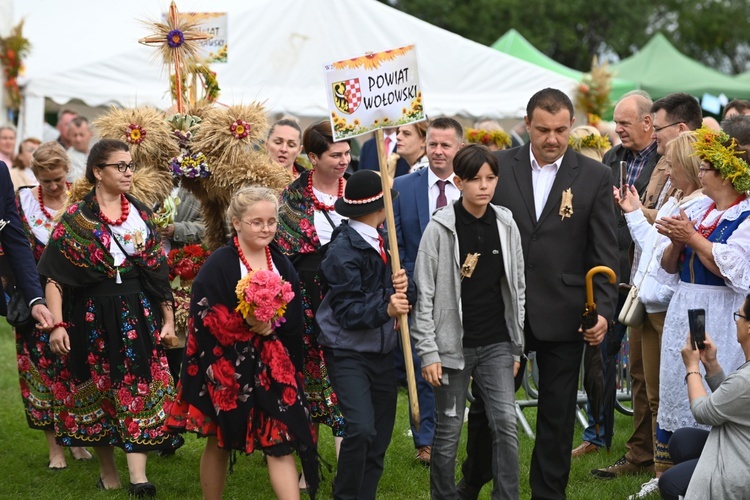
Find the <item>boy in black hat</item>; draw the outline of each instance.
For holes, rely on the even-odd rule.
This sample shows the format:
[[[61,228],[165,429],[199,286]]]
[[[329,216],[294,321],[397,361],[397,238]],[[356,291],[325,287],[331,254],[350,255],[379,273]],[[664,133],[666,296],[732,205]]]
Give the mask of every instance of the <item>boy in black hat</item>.
[[[346,423],[345,436],[341,445],[334,488],[334,499],[374,499],[383,467],[383,462],[395,422],[397,387],[393,352],[397,340],[393,319],[407,312],[416,299],[416,290],[403,269],[391,276],[383,230],[379,230],[386,218],[380,177],[375,171],[363,170],[352,175],[347,183],[344,195],[335,202],[336,213],[349,218],[336,229],[320,269],[330,288],[319,308],[316,316],[320,329],[318,341],[322,347],[330,378]],[[393,198],[398,196],[397,191],[391,190]]]

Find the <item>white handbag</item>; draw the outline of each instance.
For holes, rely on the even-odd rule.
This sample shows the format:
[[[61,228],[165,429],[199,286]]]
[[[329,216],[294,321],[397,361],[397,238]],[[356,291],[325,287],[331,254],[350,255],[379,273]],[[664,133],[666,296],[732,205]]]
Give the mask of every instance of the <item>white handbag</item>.
[[[640,327],[644,323],[646,312],[645,307],[638,297],[638,287],[632,286],[629,291],[619,315],[618,318],[619,323],[631,327]]]
[[[638,286],[633,285],[630,289],[618,317],[618,322],[626,326],[638,328],[643,325],[646,317],[646,312],[645,307],[638,297],[639,291],[648,275],[652,264],[656,246],[656,241],[652,250],[649,262],[641,280]]]

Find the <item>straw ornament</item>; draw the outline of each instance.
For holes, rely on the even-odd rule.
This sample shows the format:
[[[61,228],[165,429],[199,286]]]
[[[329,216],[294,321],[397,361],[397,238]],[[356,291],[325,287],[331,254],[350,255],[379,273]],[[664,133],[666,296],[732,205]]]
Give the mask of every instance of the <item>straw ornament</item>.
[[[164,65],[175,74],[175,98],[178,112],[184,112],[183,88],[184,68],[193,66],[198,64],[198,42],[211,39],[213,36],[200,30],[198,23],[190,21],[178,12],[176,5],[172,0],[165,22],[158,22],[154,21],[145,23],[151,27],[153,34],[138,41],[143,45],[157,46],[162,57]]]

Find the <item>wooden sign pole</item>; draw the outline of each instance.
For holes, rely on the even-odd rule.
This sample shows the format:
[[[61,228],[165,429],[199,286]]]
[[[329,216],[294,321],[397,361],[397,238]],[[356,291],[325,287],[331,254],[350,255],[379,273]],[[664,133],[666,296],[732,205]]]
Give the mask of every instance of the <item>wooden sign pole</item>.
[[[391,265],[394,274],[401,269],[391,193],[392,181],[387,165],[383,129],[376,129],[376,141],[385,207]],[[403,351],[407,381],[407,386],[410,404],[410,412],[413,425],[418,431],[420,419],[416,382],[411,348],[408,315],[404,314],[398,316],[400,330],[401,342]]]

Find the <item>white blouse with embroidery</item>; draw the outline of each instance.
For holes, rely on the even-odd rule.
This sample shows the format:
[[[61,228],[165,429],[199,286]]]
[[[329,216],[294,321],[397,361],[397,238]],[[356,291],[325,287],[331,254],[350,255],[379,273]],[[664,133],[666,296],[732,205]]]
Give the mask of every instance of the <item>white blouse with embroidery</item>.
[[[53,220],[58,211],[49,207],[44,207],[53,218],[48,218],[43,212],[38,200],[38,191],[36,187],[32,189],[23,189],[19,191],[19,197],[22,211],[25,216],[34,237],[46,246],[49,239],[50,235],[56,224]]]
[[[145,244],[148,237],[148,230],[145,223],[134,206],[130,203],[130,211],[127,219],[122,225],[116,226],[108,226],[117,242],[111,240],[110,247],[110,252],[113,257],[115,266],[120,266],[127,256],[123,253],[122,248],[129,255],[133,255],[145,250]]]

